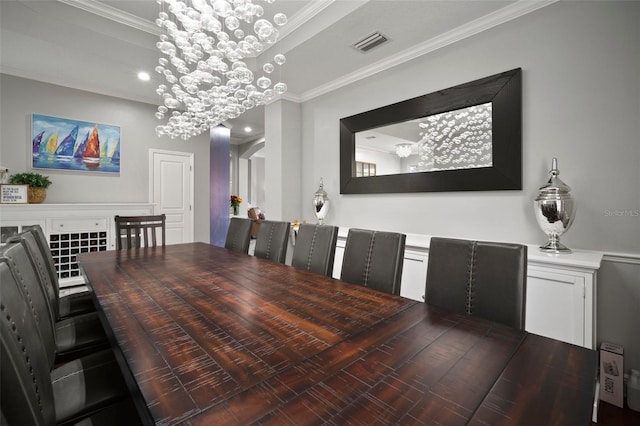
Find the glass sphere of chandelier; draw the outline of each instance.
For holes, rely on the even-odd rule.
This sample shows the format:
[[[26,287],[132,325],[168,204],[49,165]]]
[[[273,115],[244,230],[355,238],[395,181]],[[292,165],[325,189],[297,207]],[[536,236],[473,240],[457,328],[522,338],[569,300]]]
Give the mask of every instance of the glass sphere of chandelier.
[[[244,59],[254,57],[278,40],[278,28],[288,23],[284,13],[275,13],[272,18],[273,23],[263,17],[265,9],[251,0],[157,0],[161,8],[156,23],[161,29],[160,40],[155,44],[161,55],[155,70],[161,77],[156,93],[161,98],[155,117],[166,122],[156,127],[157,136],[179,137],[185,140],[225,121],[238,117],[247,110],[266,103],[285,92],[288,88],[284,82],[273,83],[273,74],[276,68],[284,64],[287,58],[282,54],[275,54],[271,62],[265,63],[260,71],[250,69]],[[266,3],[272,3],[276,0],[262,0]]]

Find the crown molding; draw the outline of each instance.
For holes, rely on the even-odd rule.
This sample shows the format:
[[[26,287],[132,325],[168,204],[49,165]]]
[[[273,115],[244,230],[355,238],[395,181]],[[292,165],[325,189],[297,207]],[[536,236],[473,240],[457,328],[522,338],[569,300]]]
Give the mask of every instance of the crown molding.
[[[278,42],[282,41],[285,38],[317,15],[336,1],[337,0],[328,0],[324,1],[312,1],[310,2],[291,17],[289,19],[288,23],[280,31],[279,29],[280,35]],[[269,46],[270,49],[273,46]]]
[[[552,4],[560,0],[521,0],[517,2],[440,35],[375,63],[362,68],[333,81],[297,95],[301,102],[305,102],[386,70],[475,35]]]
[[[86,11],[101,17],[130,27],[156,36],[161,35],[161,30],[155,23],[115,8],[96,0],[55,0],[61,3]],[[279,30],[280,34],[278,41],[275,44],[267,46],[264,51],[257,55],[251,55],[248,57],[256,57],[274,47],[284,39],[324,10],[333,4],[336,0],[319,0],[315,1],[311,1],[297,12],[293,17],[289,17],[289,21],[283,28]],[[297,40],[293,43],[297,45],[306,40]]]
[[[55,0],[61,3],[84,10],[102,17],[131,27],[154,35],[160,35],[160,30],[155,23],[141,18],[135,15],[128,13],[95,0]],[[280,32],[280,40],[286,37],[335,2],[337,0],[328,0],[324,1],[311,1],[292,17],[290,17],[287,25]]]
[[[94,14],[104,18],[130,27],[153,35],[160,36],[160,30],[155,23],[141,18],[137,16],[110,6],[95,0],[56,0],[59,2]]]
[[[299,94],[288,92],[273,100],[283,99],[299,103],[308,101],[341,88],[419,57],[475,35],[552,4],[560,0],[520,0],[485,16],[407,49],[387,58],[343,76],[335,80]],[[159,35],[161,30],[154,23],[105,4],[95,0],[55,0],[61,3],[69,5],[150,34]],[[282,30],[278,42],[269,49],[278,44],[285,38],[295,39],[294,32],[337,1],[338,0],[328,0],[324,1],[311,1],[292,17]],[[294,44],[300,44],[297,40]]]

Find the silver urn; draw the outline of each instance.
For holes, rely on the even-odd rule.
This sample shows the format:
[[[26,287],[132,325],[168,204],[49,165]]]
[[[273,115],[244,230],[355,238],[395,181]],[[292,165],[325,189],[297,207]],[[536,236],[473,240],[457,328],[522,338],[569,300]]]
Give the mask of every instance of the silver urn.
[[[558,177],[560,173],[557,167],[557,159],[553,157],[549,181],[539,189],[539,194],[534,203],[535,216],[540,227],[549,237],[548,243],[539,247],[542,252],[557,253],[571,253],[570,249],[560,243],[560,236],[566,232],[572,224],[575,216],[576,206],[574,199],[570,193],[571,188],[567,185]]]
[[[322,177],[320,180],[320,185],[318,189],[315,193],[313,199],[313,203],[314,213],[320,225],[322,225],[325,218],[328,213],[330,203],[326,191],[324,191]]]

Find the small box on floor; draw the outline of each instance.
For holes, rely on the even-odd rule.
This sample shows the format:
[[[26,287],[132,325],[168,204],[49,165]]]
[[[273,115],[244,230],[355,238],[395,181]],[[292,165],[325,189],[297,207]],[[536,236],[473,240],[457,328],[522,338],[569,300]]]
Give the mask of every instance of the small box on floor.
[[[624,407],[623,390],[623,348],[619,345],[603,342],[600,349],[600,400],[607,402],[622,408]]]

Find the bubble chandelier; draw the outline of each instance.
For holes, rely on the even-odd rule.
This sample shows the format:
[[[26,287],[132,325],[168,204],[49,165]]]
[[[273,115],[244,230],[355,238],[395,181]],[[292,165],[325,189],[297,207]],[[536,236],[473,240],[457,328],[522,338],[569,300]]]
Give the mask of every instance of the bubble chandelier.
[[[263,17],[265,9],[251,0],[157,0],[160,5],[160,11],[156,23],[161,29],[160,39],[156,45],[161,53],[156,71],[162,77],[156,92],[162,99],[155,116],[167,123],[156,126],[157,136],[179,137],[185,140],[225,121],[239,116],[247,110],[259,105],[263,105],[286,91],[287,85],[280,81],[273,85],[270,77],[276,68],[285,63],[285,56],[277,53],[271,62],[265,63],[258,78],[244,60],[255,56],[278,39],[279,33],[277,28],[287,24],[287,16],[282,13],[274,14],[271,22]],[[261,0],[270,4],[276,0]]]

